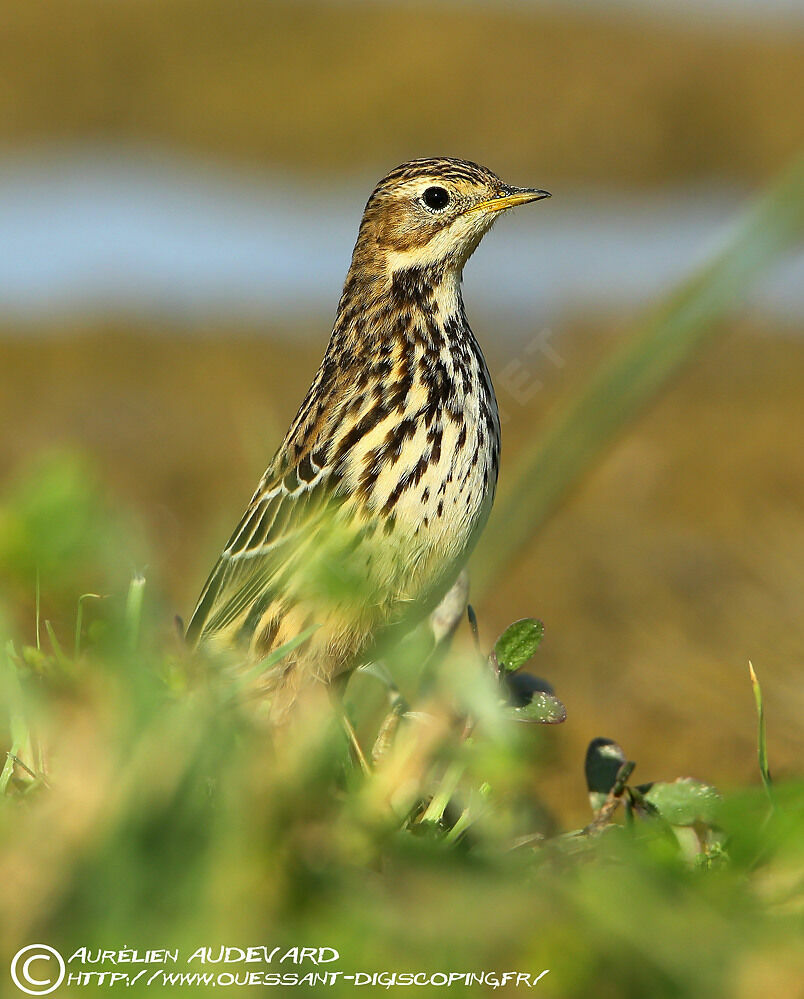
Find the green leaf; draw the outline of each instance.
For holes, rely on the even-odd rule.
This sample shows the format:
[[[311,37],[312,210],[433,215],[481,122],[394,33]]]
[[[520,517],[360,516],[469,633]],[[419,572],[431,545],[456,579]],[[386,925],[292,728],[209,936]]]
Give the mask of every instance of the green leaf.
[[[562,702],[555,696],[541,692],[536,692],[529,704],[521,707],[507,709],[507,716],[515,721],[543,724],[560,724],[566,720],[566,709]]]
[[[511,672],[518,670],[535,654],[541,642],[544,632],[544,626],[541,621],[531,618],[527,618],[518,621],[509,626],[495,643],[494,652],[501,670]]]
[[[671,825],[687,826],[699,821],[707,823],[713,822],[721,800],[720,794],[713,786],[692,778],[679,778],[673,782],[655,782],[643,795]]]

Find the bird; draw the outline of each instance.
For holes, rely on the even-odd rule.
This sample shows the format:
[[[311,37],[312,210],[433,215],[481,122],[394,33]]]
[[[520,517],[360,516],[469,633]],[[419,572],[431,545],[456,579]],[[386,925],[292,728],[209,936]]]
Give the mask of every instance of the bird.
[[[549,197],[547,190],[509,186],[487,168],[467,159],[429,156],[402,163],[379,181],[366,203],[326,352],[304,400],[201,592],[185,634],[191,647],[208,643],[236,651],[246,664],[270,663],[251,686],[277,724],[290,716],[306,688],[335,685],[371,656],[382,636],[410,628],[434,608],[457,579],[487,520],[496,490],[500,451],[500,419],[488,366],[468,321],[462,295],[463,267],[497,217],[514,207]],[[277,663],[270,656],[288,646]]]

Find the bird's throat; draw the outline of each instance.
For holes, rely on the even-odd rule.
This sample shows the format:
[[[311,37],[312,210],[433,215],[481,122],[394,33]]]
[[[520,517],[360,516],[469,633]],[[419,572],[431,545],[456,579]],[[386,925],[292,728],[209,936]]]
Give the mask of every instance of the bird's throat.
[[[461,291],[461,270],[443,263],[424,266],[408,266],[386,269],[381,273],[353,265],[346,279],[333,330],[333,338],[348,340],[357,353],[372,349],[388,339],[392,340],[404,334],[437,344],[441,341],[443,328],[448,324],[454,327],[467,323]]]

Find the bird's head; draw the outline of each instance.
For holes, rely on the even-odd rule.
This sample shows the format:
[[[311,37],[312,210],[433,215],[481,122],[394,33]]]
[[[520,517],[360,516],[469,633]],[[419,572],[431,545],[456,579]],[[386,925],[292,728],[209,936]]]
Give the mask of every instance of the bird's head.
[[[426,158],[409,161],[394,169],[377,184],[366,205],[355,251],[355,262],[390,272],[412,268],[442,267],[448,270],[460,270],[499,214],[513,207],[550,196],[548,192],[537,189],[512,187],[504,183],[490,170],[470,161],[451,158]]]

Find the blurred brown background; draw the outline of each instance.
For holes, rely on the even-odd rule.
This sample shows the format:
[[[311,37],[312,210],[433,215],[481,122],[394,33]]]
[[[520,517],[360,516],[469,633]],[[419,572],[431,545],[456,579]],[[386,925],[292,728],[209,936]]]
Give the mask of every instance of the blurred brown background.
[[[338,287],[319,301],[316,249],[326,242],[329,206],[349,221],[331,251],[331,275],[345,271],[361,205],[375,179],[400,160],[441,152],[477,159],[513,181],[552,189],[554,200],[493,237],[502,250],[509,233],[539,253],[531,304],[508,311],[490,295],[496,272],[483,272],[485,244],[467,277],[470,316],[489,357],[505,419],[502,488],[519,449],[532,441],[639,318],[639,273],[599,302],[584,292],[596,281],[595,268],[579,256],[573,284],[554,290],[547,317],[538,311],[562,262],[551,250],[563,227],[594,248],[595,228],[577,229],[586,211],[622,204],[600,241],[616,239],[629,272],[630,224],[672,242],[674,207],[696,191],[703,216],[716,205],[726,226],[738,206],[784,167],[801,146],[804,111],[802,19],[745,3],[729,16],[718,3],[662,4],[651,17],[628,5],[278,3],[153,0],[109,2],[7,0],[0,28],[0,216],[8,228],[0,295],[0,503],[35,455],[54,448],[80,449],[94,461],[110,504],[131,508],[144,527],[133,554],[185,617],[220,546],[234,524],[308,385],[326,341]],[[476,609],[486,643],[513,618],[543,617],[548,635],[533,670],[550,679],[569,708],[568,722],[545,740],[556,748],[550,799],[567,816],[586,814],[580,763],[588,739],[601,734],[619,739],[644,780],[688,773],[723,784],[754,779],[754,712],[746,665],[752,659],[766,690],[771,766],[794,770],[802,756],[801,597],[804,591],[802,305],[788,279],[722,325],[717,338],[605,457]],[[120,164],[128,159],[151,162],[157,180],[165,156],[264,195],[266,218],[288,213],[287,233],[301,232],[289,300],[238,291],[261,249],[181,273],[195,246],[189,226],[186,256],[171,234],[171,220],[213,212],[208,227],[250,224],[236,202],[161,202],[167,242],[114,222],[85,274],[60,265],[81,257],[96,218],[92,193],[58,187],[67,174],[97,185],[98,216],[116,195]],[[678,231],[677,256],[692,268],[717,246],[722,229]],[[221,300],[176,296],[172,274],[192,290],[210,284],[205,268],[223,273]],[[162,273],[163,285],[141,279],[116,300],[129,250],[135,274]],[[546,324],[559,363],[525,348]],[[510,372],[523,365],[532,386],[524,402]],[[264,265],[282,272],[284,236]],[[679,261],[654,278],[657,290],[678,274]],[[20,583],[5,580],[8,601],[22,605]],[[27,211],[42,234],[26,243]],[[75,585],[101,588],[90,572]]]

